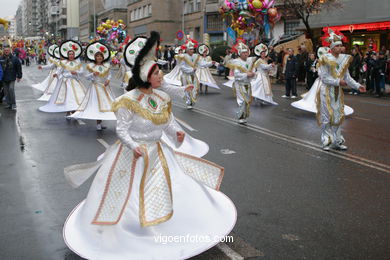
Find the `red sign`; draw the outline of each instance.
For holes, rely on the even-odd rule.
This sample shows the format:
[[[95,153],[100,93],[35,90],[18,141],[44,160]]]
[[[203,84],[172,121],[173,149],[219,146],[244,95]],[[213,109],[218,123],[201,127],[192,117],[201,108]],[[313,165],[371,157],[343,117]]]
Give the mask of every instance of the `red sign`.
[[[345,31],[349,31],[352,33],[353,31],[360,30],[374,31],[381,30],[390,30],[390,21],[385,21],[387,22],[366,23],[360,24],[342,25],[338,26],[325,27],[326,29],[331,28],[332,30]]]
[[[180,31],[177,31],[176,36],[178,40],[182,40],[184,37],[184,32],[182,30],[178,30]]]

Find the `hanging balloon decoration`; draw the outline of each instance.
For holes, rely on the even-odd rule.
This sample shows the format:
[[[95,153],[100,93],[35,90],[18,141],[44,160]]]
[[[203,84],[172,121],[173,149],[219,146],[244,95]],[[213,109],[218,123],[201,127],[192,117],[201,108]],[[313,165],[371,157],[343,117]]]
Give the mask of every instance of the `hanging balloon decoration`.
[[[269,38],[271,29],[275,24],[275,23],[279,21],[281,17],[277,10],[274,6],[276,0],[224,0],[219,8],[219,12],[223,18],[231,17],[231,22],[230,27],[236,31],[239,37],[241,36],[246,32],[251,32],[255,27],[261,29],[262,32],[264,32],[266,38]]]
[[[106,43],[114,42],[120,44],[125,40],[126,36],[126,26],[123,21],[123,20],[119,19],[118,21],[107,19],[106,21],[101,23],[97,28],[97,33],[100,37],[100,39]]]

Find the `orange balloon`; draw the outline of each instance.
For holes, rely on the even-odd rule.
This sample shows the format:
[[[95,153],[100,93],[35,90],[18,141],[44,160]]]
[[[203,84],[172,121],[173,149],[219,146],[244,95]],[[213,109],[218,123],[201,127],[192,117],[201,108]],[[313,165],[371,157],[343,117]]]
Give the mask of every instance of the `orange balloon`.
[[[270,8],[268,11],[268,15],[272,18],[277,16],[278,13],[276,8]]]

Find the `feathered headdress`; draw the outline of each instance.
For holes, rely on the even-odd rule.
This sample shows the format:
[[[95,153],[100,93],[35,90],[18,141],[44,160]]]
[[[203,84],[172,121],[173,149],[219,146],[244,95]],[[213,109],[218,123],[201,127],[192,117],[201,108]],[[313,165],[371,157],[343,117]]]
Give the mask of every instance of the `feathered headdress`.
[[[156,50],[159,45],[160,35],[158,32],[152,31],[150,37],[146,41],[143,46],[141,50],[139,50],[138,54],[135,59],[133,68],[132,69],[133,79],[137,85],[137,86],[142,87],[148,87],[151,85],[148,81],[148,77],[150,72],[154,66],[157,66],[156,59]]]
[[[182,45],[182,49],[186,50],[191,49],[196,49],[198,47],[198,43],[197,41],[193,39],[188,37],[187,42],[186,40],[185,44]]]
[[[322,38],[321,36],[322,41],[322,45],[326,47],[330,47],[330,49],[331,49],[338,45],[342,45],[342,43],[347,41],[347,39],[342,33],[338,31],[334,31],[330,28],[324,28],[325,35]]]
[[[241,53],[247,51],[249,54],[250,52],[250,51],[249,47],[245,44],[245,40],[241,39],[238,39],[236,44],[233,46],[232,47],[232,51],[238,54],[239,55],[241,55]]]

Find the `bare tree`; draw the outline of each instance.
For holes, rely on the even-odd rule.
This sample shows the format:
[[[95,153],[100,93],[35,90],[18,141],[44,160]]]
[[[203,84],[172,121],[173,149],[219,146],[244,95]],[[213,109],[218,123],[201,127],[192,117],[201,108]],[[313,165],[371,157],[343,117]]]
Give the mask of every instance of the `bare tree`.
[[[313,31],[310,25],[309,21],[311,14],[317,14],[324,10],[334,9],[343,7],[339,0],[279,0],[278,2],[283,5],[285,9],[286,9],[295,16],[302,21],[306,28],[307,37],[313,40],[313,44],[316,44],[316,39],[314,38]]]

